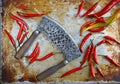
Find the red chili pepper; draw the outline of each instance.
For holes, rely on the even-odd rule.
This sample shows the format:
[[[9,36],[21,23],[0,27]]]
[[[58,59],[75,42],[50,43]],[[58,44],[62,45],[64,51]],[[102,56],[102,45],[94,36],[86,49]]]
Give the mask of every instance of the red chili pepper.
[[[101,40],[100,42],[95,45],[98,46],[99,46],[103,44],[104,43],[109,43],[111,45],[113,44],[107,40]]]
[[[118,67],[120,67],[120,64],[116,63],[110,56],[105,56],[106,60],[107,59],[112,63]]]
[[[105,41],[105,42],[111,45],[113,45],[110,41],[106,40]]]
[[[97,55],[96,51],[97,53],[96,49],[96,45],[94,48],[94,55],[93,55],[95,63],[98,64],[98,59]]]
[[[106,20],[102,17],[98,18],[100,17],[98,17],[95,22],[88,21],[88,23],[84,24],[83,25],[81,28],[80,32],[83,32],[82,31],[85,27],[93,25],[99,22],[100,22],[104,23],[105,21]],[[88,31],[95,32],[100,32],[105,30],[105,28],[103,27],[95,29],[91,29]],[[80,33],[80,34],[81,34],[82,33]]]
[[[23,32],[23,24],[20,24],[20,28],[17,35],[17,40],[20,40],[21,36]],[[19,23],[18,20],[17,23]]]
[[[85,43],[92,34],[93,33],[88,33],[83,39],[80,45],[80,51],[83,52],[82,48]]]
[[[38,57],[40,53],[40,47],[38,45],[38,50],[34,57],[30,60],[30,64],[32,64]]]
[[[91,13],[98,5],[98,2],[96,2],[91,8],[87,10],[88,11],[84,13],[81,17],[84,17]]]
[[[83,68],[79,66],[79,67],[74,68],[68,71],[61,76],[62,77],[69,75],[73,73],[82,69]]]
[[[4,30],[5,34],[6,33],[10,40],[13,46],[16,46],[16,43],[14,39],[10,33],[5,29]]]
[[[119,44],[120,44],[120,42],[118,41],[114,38],[110,36],[105,36],[104,38],[115,42]]]
[[[29,58],[33,58],[35,55],[38,49],[39,45],[39,43],[37,42],[35,47],[32,53],[28,56],[26,57]]]
[[[105,40],[101,40],[100,42],[95,45],[98,46],[99,46],[106,42]]]
[[[95,47],[93,43],[92,43],[89,56],[88,57],[88,61],[90,61],[92,54],[93,56],[94,49]]]
[[[110,2],[100,11],[94,14],[91,14],[87,16],[90,17],[95,17],[96,14],[98,17],[99,17],[103,15],[109,11],[113,6],[120,2],[120,0],[111,0],[111,2]]]
[[[25,32],[25,35],[24,33],[20,40],[20,45],[22,43],[29,32]]]
[[[10,12],[10,17],[15,20],[20,22],[23,23],[26,29],[29,29],[28,24],[23,20],[19,18],[11,13]]]
[[[97,67],[97,71],[99,72],[102,77],[104,77],[104,73],[102,72],[101,68]]]
[[[103,27],[101,28],[95,29],[91,29],[88,31],[93,32],[101,32],[105,30],[105,28]]]
[[[50,53],[45,56],[41,58],[36,59],[39,61],[42,61],[47,59],[54,55],[56,53],[52,52]]]
[[[86,62],[90,53],[91,46],[92,45],[88,46],[84,57],[82,62],[81,63],[80,67],[82,67],[85,62]]]
[[[23,32],[22,28],[20,28],[17,35],[17,41],[18,39],[19,41],[22,34],[22,30]]]
[[[82,34],[82,30],[86,27],[94,23],[91,21],[87,21],[89,22],[85,22],[81,27],[80,32],[80,37]]]
[[[91,60],[90,61],[90,69],[92,77],[96,78],[95,77],[95,75],[94,66]]]
[[[17,12],[17,13],[20,17],[25,18],[36,17],[46,15],[44,14],[26,14],[21,12]]]
[[[79,16],[84,6],[85,2],[83,0],[79,6],[79,8],[76,16]]]
[[[27,30],[24,28],[24,24],[23,24],[20,22],[16,20],[16,21],[20,28],[22,27],[23,31]]]
[[[95,22],[98,23],[96,22],[100,22],[105,23],[105,21],[104,17],[99,17],[96,15],[94,16],[97,18]]]
[[[15,7],[17,7],[17,8],[25,10],[28,10],[28,7],[24,5],[19,5]]]

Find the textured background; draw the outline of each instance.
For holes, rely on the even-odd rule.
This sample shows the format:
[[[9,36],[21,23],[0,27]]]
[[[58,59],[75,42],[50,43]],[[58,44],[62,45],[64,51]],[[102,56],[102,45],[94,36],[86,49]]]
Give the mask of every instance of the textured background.
[[[52,83],[52,84],[73,84],[73,82],[63,82],[61,83],[61,82],[50,82],[50,83],[44,83],[44,82],[41,82],[41,84],[51,84]],[[22,82],[22,84],[28,84],[29,82]],[[82,84],[83,82],[79,83],[79,82],[76,82],[74,84]],[[0,35],[0,43],[2,39],[1,39],[1,35]],[[21,84],[21,82],[18,82],[16,84]],[[118,81],[117,79],[118,79],[118,77],[116,77],[116,79],[114,79]],[[2,29],[0,29],[0,34],[1,34],[1,31]],[[0,53],[0,56],[2,56],[2,53]],[[0,51],[1,51],[1,46],[0,46]],[[1,2],[0,2],[0,6],[1,6]],[[0,13],[2,10],[0,9]],[[90,82],[86,82],[90,84]],[[0,28],[3,28],[0,26]],[[91,82],[92,84],[93,82]],[[40,84],[39,82],[38,84]],[[3,1],[6,1],[6,0]],[[10,1],[10,0],[7,0]],[[0,18],[1,18],[1,15]],[[1,68],[1,65],[0,68]],[[110,82],[113,83],[113,82]],[[13,84],[13,83],[10,83]],[[2,25],[0,24],[0,25]],[[1,1],[1,0],[0,0]],[[5,5],[5,4],[4,4]],[[1,23],[1,22],[0,22]],[[0,58],[1,59],[1,58]],[[1,64],[1,63],[0,63]],[[33,83],[34,84],[34,83]]]
[[[2,40],[1,35],[2,37],[2,19],[1,15],[2,11],[2,0],[0,0],[0,45],[1,45]],[[1,79],[1,72],[2,64],[1,57],[2,59],[2,54],[1,49],[2,51],[2,46],[0,46],[0,79]]]

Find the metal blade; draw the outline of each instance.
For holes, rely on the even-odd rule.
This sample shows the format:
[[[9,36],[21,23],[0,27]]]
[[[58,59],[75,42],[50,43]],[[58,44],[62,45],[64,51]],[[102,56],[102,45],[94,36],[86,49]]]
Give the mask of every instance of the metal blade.
[[[44,16],[41,21],[40,24],[37,29],[42,32],[51,39],[52,42],[59,48],[66,58],[67,61],[70,61],[76,59],[76,58],[81,56],[81,55],[78,45],[76,44],[75,43],[71,36],[69,35],[67,31],[65,31],[65,29],[61,26],[59,25],[61,24],[59,24],[54,20],[46,16]]]

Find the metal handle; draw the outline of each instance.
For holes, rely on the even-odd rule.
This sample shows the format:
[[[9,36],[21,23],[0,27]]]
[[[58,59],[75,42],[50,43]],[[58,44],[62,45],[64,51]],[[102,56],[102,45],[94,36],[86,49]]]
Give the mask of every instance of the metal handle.
[[[17,53],[16,52],[15,58],[18,59],[22,58],[22,57],[26,52],[30,46],[39,34],[39,31],[37,30],[35,31],[34,31],[30,37],[23,45]]]
[[[44,79],[56,72],[56,71],[66,65],[68,62],[69,61],[65,60],[56,65],[50,68],[43,72],[39,74],[38,74],[36,78],[38,79],[36,80],[40,80],[39,81]]]

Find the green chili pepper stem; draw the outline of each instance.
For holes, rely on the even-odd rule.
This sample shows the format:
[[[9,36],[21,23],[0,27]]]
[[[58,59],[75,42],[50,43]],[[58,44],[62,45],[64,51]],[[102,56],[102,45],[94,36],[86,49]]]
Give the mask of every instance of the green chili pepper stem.
[[[21,46],[20,42],[19,41],[18,39],[17,41],[18,45],[15,47],[17,48]]]
[[[54,52],[54,54],[63,54],[60,52]]]
[[[22,57],[26,57],[28,56],[24,56]]]
[[[30,63],[29,64],[25,67],[29,67]]]
[[[18,47],[14,46],[15,50],[15,52],[17,52],[17,48]]]
[[[97,84],[100,84],[96,78],[95,76],[94,79],[95,79]]]

